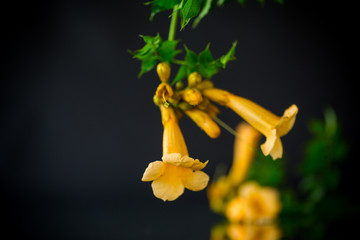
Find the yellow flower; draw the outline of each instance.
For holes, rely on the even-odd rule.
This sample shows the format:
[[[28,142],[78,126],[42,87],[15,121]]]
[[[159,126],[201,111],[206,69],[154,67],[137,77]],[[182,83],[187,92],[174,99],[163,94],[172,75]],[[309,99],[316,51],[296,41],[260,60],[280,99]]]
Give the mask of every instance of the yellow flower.
[[[165,201],[173,201],[183,194],[185,188],[194,191],[198,191],[202,190],[207,186],[209,179],[208,175],[200,170],[206,166],[208,161],[204,163],[189,157],[184,138],[179,127],[175,112],[171,107],[166,108],[163,104],[160,107],[164,129],[163,136],[163,154],[162,161],[155,161],[150,163],[143,175],[142,181],[152,181],[152,189],[155,196]]]
[[[186,111],[185,110],[185,114],[191,118],[202,130],[204,130],[207,135],[211,138],[216,138],[220,136],[221,131],[219,127],[212,119],[208,114],[198,109],[194,108]]]
[[[273,188],[269,187],[262,187],[255,182],[250,181],[243,184],[239,189],[239,196],[241,196],[244,201],[245,207],[245,218],[248,220],[258,222],[267,222],[272,220],[276,218],[281,209],[281,203],[279,199],[279,194],[277,190]]]
[[[273,159],[281,158],[283,153],[283,147],[280,138],[288,133],[293,127],[298,110],[297,105],[292,105],[287,109],[285,111],[283,116],[279,117],[255,103],[249,100],[232,94],[226,91],[214,88],[203,90],[203,95],[212,101],[230,108],[239,115],[256,129],[264,135],[265,135],[266,139],[265,143],[260,146],[265,156],[270,154]]]
[[[234,153],[233,162],[229,172],[228,176],[234,186],[238,186],[245,178],[249,168],[255,156],[258,143],[260,137],[260,133],[255,129],[246,123],[243,122],[238,125],[236,129],[237,135],[235,139],[234,146]]]

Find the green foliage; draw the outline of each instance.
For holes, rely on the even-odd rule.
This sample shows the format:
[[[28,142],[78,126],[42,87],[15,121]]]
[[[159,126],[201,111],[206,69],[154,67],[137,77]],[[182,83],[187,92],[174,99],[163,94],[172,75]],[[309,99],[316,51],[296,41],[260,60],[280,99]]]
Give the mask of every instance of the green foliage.
[[[283,159],[272,160],[271,156],[264,156],[262,152],[258,151],[257,155],[254,161],[249,170],[247,180],[253,180],[259,182],[260,185],[265,186],[279,187],[284,180],[284,168]]]
[[[234,55],[235,54],[236,42],[234,42],[230,50],[223,56],[218,59],[214,59],[210,51],[210,45],[208,44],[204,50],[197,55],[195,52],[189,49],[185,45],[186,56],[185,54],[184,64],[180,67],[176,76],[172,83],[173,84],[181,80],[193,72],[199,72],[204,78],[209,79],[215,74],[219,72],[220,68],[225,68],[228,62],[236,59]]]
[[[196,17],[192,26],[195,27],[199,24],[201,20],[215,8],[218,7],[222,7],[226,3],[235,1],[233,0],[153,0],[155,1],[145,3],[147,4],[151,4],[152,8],[151,9],[150,19],[152,20],[156,14],[165,11],[176,8],[176,11],[179,11],[181,19],[181,30],[195,17]],[[236,0],[240,5],[245,6],[247,0]],[[261,5],[265,5],[265,0],[257,0]],[[281,4],[285,1],[283,0],[272,0],[275,2]]]
[[[134,57],[142,62],[141,66],[141,70],[139,74],[140,78],[144,73],[148,72],[153,69],[156,64],[158,60],[163,61],[170,63],[176,55],[182,51],[175,49],[179,41],[163,41],[159,34],[154,37],[149,36],[145,36],[139,35],[144,39],[145,44],[142,48],[133,52],[129,51]]]
[[[354,210],[346,198],[339,194],[340,171],[339,166],[346,158],[347,152],[347,146],[346,142],[342,136],[340,127],[334,110],[330,109],[326,109],[324,113],[325,120],[312,120],[308,127],[312,137],[306,144],[304,157],[301,163],[299,172],[300,182],[297,188],[290,188],[281,192],[283,208],[281,220],[285,235],[291,235],[294,231],[312,233],[306,235],[306,239],[322,239],[326,233],[326,226],[348,213]]]

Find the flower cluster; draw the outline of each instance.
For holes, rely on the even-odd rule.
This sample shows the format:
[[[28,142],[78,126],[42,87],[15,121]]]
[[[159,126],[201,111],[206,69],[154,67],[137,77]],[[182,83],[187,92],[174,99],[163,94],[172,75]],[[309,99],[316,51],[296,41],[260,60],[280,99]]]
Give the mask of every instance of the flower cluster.
[[[163,134],[163,154],[162,161],[157,161],[150,163],[143,176],[143,181],[153,181],[152,188],[155,196],[165,201],[169,201],[177,199],[183,192],[185,188],[195,191],[203,190],[207,185],[209,178],[204,172],[200,171],[206,166],[207,162],[202,163],[189,157],[184,139],[179,126],[178,121],[185,115],[189,117],[198,126],[211,138],[215,138],[219,137],[221,130],[217,123],[217,116],[220,112],[219,108],[213,104],[221,105],[231,109],[266,137],[266,142],[260,146],[265,155],[271,155],[273,159],[281,158],[283,153],[282,141],[279,139],[290,131],[294,124],[298,109],[295,105],[290,106],[281,117],[277,116],[264,108],[251,101],[233,94],[227,91],[215,88],[211,80],[203,80],[201,75],[197,72],[192,72],[188,77],[187,87],[182,81],[177,82],[174,88],[169,84],[171,69],[167,63],[163,62],[157,65],[157,72],[161,82],[158,86],[153,99],[155,104],[160,108],[164,130]],[[245,169],[243,165],[243,161],[239,161],[234,168],[233,173],[230,173],[230,178],[238,182],[242,180],[242,173],[234,169]],[[248,139],[247,135],[244,139]]]

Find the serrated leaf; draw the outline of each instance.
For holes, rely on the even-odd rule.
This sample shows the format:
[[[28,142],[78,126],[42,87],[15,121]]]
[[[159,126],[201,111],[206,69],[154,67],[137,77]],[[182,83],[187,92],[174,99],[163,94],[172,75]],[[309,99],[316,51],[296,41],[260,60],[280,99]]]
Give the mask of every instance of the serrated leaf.
[[[157,51],[157,50],[162,43],[162,39],[158,33],[155,37],[150,36],[146,36],[140,35],[143,39],[145,43],[146,43],[144,47],[134,52],[129,51],[134,57],[142,62],[141,66],[141,70],[138,76],[139,77],[140,77],[145,73],[151,70],[156,64],[158,56]]]
[[[175,41],[164,41],[158,49],[159,57],[161,61],[164,61],[170,63],[175,56],[181,52],[181,50],[176,50],[176,45],[177,47],[178,41],[173,40]]]
[[[176,76],[172,82],[171,85],[173,85],[185,78],[187,76],[187,72],[188,68],[186,65],[181,65]]]
[[[235,49],[237,44],[237,40],[236,42],[234,42],[231,48],[226,55],[222,56],[219,61],[220,61],[221,64],[223,68],[225,68],[227,63],[230,61],[231,61],[236,59],[234,55],[235,53]]]
[[[219,71],[219,66],[215,60],[214,62],[214,60],[209,49],[209,44],[208,44],[205,50],[200,53],[199,52],[198,61],[198,66],[199,72],[202,76],[206,78],[210,78]]]
[[[189,74],[195,71],[197,71],[198,55],[197,57],[196,53],[190,50],[185,46],[186,53],[185,60],[186,64],[188,67],[188,72]]]
[[[196,19],[195,19],[192,27],[194,28],[197,27],[197,26],[200,22],[209,12],[211,8],[212,4],[212,2],[215,0],[204,0],[206,1],[204,6],[199,14]]]
[[[152,6],[150,18],[150,20],[152,20],[156,14],[162,11],[165,11],[173,8],[173,7],[181,2],[181,0],[153,0],[155,1],[151,2]]]
[[[200,11],[203,0],[184,0],[182,1],[183,3],[181,9],[180,7],[181,25],[181,29],[182,29],[188,24],[191,19],[192,18],[196,16]]]
[[[138,76],[139,78],[145,73],[150,71],[156,65],[157,61],[157,59],[156,54],[151,54],[151,51],[150,53],[140,59],[142,62],[141,66],[141,70]]]

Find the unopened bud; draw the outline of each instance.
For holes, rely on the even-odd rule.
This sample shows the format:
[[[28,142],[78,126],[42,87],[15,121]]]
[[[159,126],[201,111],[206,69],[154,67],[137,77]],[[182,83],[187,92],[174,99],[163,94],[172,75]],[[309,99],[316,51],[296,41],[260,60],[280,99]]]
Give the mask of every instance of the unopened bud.
[[[167,82],[169,80],[171,72],[171,69],[168,63],[164,62],[162,62],[157,65],[157,73],[162,83],[163,82]]]
[[[199,90],[205,90],[203,89],[213,88],[214,86],[213,82],[210,80],[205,80],[203,81],[196,86]]]
[[[188,86],[190,87],[194,87],[200,83],[201,83],[202,79],[202,77],[198,72],[195,72],[191,73],[188,77]]]
[[[175,86],[176,88],[176,90],[180,90],[184,89],[185,85],[183,81],[178,81]]]
[[[162,99],[156,96],[156,93],[153,97],[153,101],[156,106],[160,106],[162,103]]]
[[[181,93],[181,95],[184,100],[185,101],[191,105],[195,106],[201,103],[203,99],[201,94],[200,91],[194,88],[190,88],[185,90]]]
[[[180,102],[178,106],[182,111],[186,111],[192,108],[191,105],[186,102],[182,101],[183,102]]]

